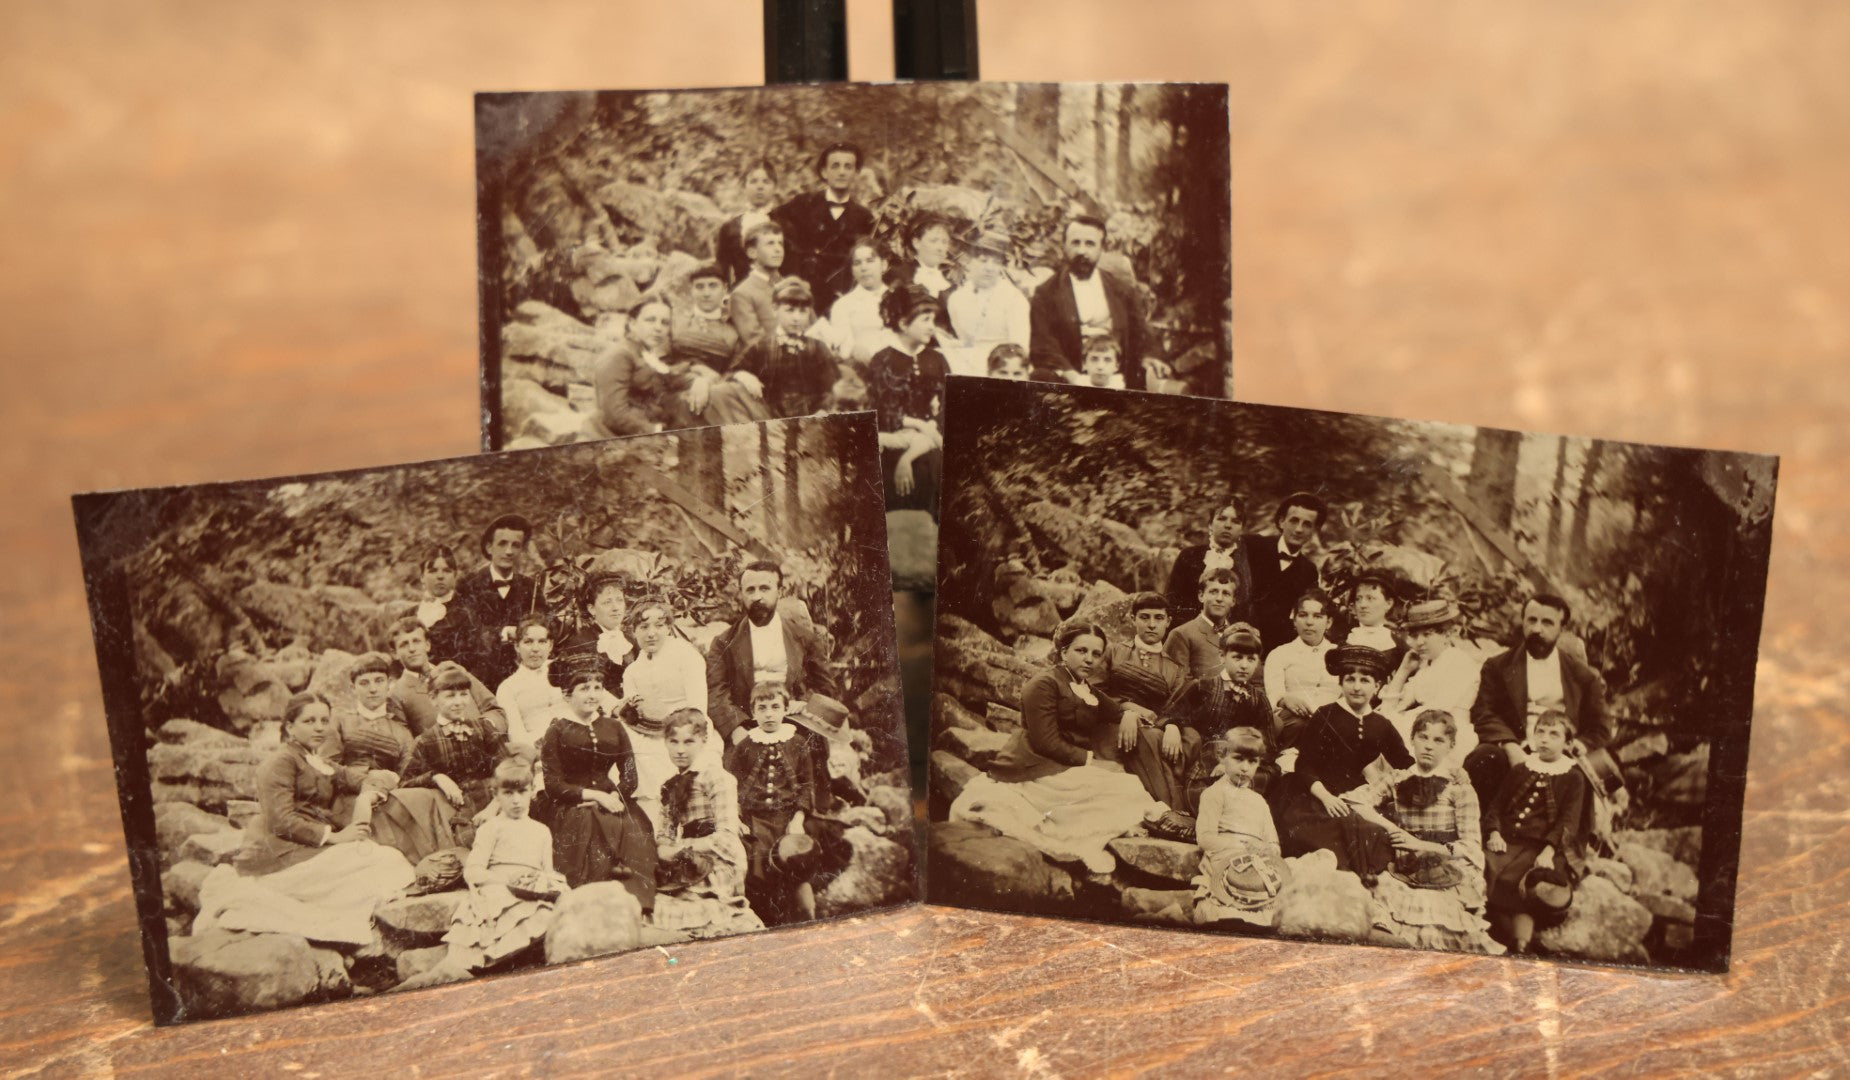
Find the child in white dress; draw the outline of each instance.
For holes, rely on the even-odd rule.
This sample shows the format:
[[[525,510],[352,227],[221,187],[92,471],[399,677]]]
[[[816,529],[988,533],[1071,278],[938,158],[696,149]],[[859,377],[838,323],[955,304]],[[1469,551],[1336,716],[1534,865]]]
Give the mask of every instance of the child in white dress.
[[[1193,880],[1196,886],[1194,918],[1198,924],[1234,920],[1262,927],[1275,926],[1285,870],[1269,803],[1249,786],[1265,754],[1266,740],[1262,733],[1251,727],[1235,727],[1210,747],[1221,762],[1221,776],[1202,791],[1195,833],[1203,852],[1200,874]]]

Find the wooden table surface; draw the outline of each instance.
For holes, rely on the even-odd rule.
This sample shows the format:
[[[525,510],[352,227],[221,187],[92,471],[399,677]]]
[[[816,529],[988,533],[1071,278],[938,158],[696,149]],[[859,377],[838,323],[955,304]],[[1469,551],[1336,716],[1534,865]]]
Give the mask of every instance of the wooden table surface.
[[[758,82],[756,3],[392,3],[74,2],[8,5],[0,19],[0,319],[5,370],[0,656],[0,1069],[10,1074],[236,1072],[309,1078],[387,1069],[442,1073],[1183,1075],[1258,1067],[1279,1073],[1409,1071],[1821,1074],[1850,1070],[1846,695],[1840,657],[1850,644],[1846,393],[1850,384],[1850,5],[1829,1],[1599,3],[984,0],[981,62],[990,78],[1199,78],[1232,83],[1237,384],[1248,399],[1776,453],[1785,458],[1758,691],[1732,974],[1703,978],[1240,940],[924,908],[794,932],[644,954],[413,994],[157,1031],[151,1028],[67,498],[72,491],[348,467],[468,452],[477,442],[470,90]],[[855,70],[879,75],[883,60],[861,52]]]

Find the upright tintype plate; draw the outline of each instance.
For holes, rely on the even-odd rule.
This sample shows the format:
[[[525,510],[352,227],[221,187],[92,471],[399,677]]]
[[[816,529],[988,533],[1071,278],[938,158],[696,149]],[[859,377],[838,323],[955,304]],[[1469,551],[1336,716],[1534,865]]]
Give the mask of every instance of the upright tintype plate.
[[[167,1023],[350,997],[907,903],[917,890],[873,417],[864,413],[675,432],[575,446],[283,479],[81,495],[74,502],[155,1016]]]
[[[951,379],[936,641],[927,882],[931,902],[1242,933],[1717,972],[1728,967],[1755,668],[1769,555],[1776,458],[1184,398]]]
[[[1228,111],[1225,85],[958,83],[786,86],[709,90],[481,94],[477,100],[478,235],[484,447],[518,448],[658,430],[859,408],[877,410],[896,585],[931,588],[941,461],[944,375],[1002,374],[1218,397],[1231,396]]]

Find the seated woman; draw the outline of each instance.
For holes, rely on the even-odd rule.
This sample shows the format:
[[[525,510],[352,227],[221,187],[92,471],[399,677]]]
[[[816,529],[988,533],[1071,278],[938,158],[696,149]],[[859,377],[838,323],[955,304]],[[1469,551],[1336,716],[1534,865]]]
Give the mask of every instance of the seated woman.
[[[439,718],[436,725],[418,736],[406,761],[402,789],[434,789],[446,801],[452,816],[449,821],[450,839],[440,846],[468,846],[473,837],[473,826],[490,807],[494,796],[492,776],[497,765],[508,757],[505,737],[485,720],[472,715],[473,679],[467,672],[453,666],[439,671],[432,683]]]
[[[855,287],[836,299],[827,314],[827,327],[822,336],[838,356],[864,369],[877,354],[894,343],[894,335],[881,316],[881,302],[887,291],[885,280],[887,265],[876,242],[869,238],[855,243],[851,253],[850,268]]]
[[[370,797],[372,838],[396,849],[414,865],[433,852],[456,845],[451,832],[452,808],[434,789],[397,787],[416,741],[401,705],[390,697],[392,660],[376,651],[356,658],[349,670],[355,693],[354,704],[335,710],[332,727],[320,755],[338,766],[356,766],[372,771],[379,795]],[[369,794],[338,795],[334,809],[337,819],[351,819],[356,800]]]
[[[517,622],[514,649],[519,666],[496,688],[495,697],[507,719],[507,740],[510,747],[535,747],[550,725],[553,716],[562,705],[562,695],[547,677],[553,650],[551,621],[543,615],[526,615]]]
[[[1401,586],[1393,574],[1380,569],[1370,569],[1360,573],[1350,585],[1350,616],[1355,623],[1347,629],[1343,643],[1368,647],[1390,654],[1390,670],[1398,666],[1405,643],[1388,619]]]
[[[776,190],[776,173],[768,158],[753,163],[742,179],[741,193],[747,208],[744,212],[725,221],[716,234],[713,249],[713,259],[724,276],[724,287],[728,290],[735,286],[751,271],[751,261],[744,244],[744,236],[757,226],[769,221]]]
[[[1489,910],[1517,954],[1529,952],[1534,929],[1564,915],[1581,860],[1579,829],[1589,790],[1588,782],[1565,748],[1575,735],[1566,713],[1551,711],[1536,719],[1531,737],[1534,750],[1510,770],[1485,817]]]
[[[232,864],[216,867],[202,882],[194,934],[216,929],[295,934],[313,941],[360,946],[373,940],[372,913],[378,903],[408,887],[415,880],[412,866],[399,851],[373,842],[367,818],[370,802],[356,803],[356,821],[342,821],[333,814],[337,794],[359,792],[369,773],[361,766],[339,767],[319,756],[333,723],[327,698],[309,691],[292,696],[283,711],[283,743],[257,770],[256,783],[260,813],[248,823],[243,845]]]
[[[1270,805],[1249,786],[1269,751],[1269,740],[1261,729],[1243,725],[1231,729],[1204,749],[1219,761],[1218,779],[1202,792],[1195,836],[1203,852],[1200,874],[1195,879],[1194,921],[1205,924],[1231,920],[1261,927],[1273,927],[1277,916],[1277,899],[1286,876]]]
[[[1014,344],[1026,350],[1030,343],[1030,300],[1008,279],[1005,271],[1009,238],[1002,233],[987,232],[971,245],[966,281],[944,299],[954,341],[944,348],[953,375],[987,375],[989,357],[999,344]]]
[[[1485,906],[1484,852],[1480,840],[1479,804],[1469,778],[1459,769],[1445,767],[1455,744],[1455,722],[1445,710],[1430,709],[1415,719],[1412,731],[1413,766],[1390,772],[1344,796],[1359,813],[1384,825],[1395,850],[1391,870],[1378,878],[1373,891],[1385,917],[1381,927],[1408,946],[1455,951],[1501,954],[1504,948],[1491,939],[1482,913]]]
[[[630,315],[623,339],[605,351],[593,364],[593,381],[598,419],[606,434],[622,436],[701,426],[708,394],[719,376],[706,365],[670,361],[668,352],[672,310],[666,299],[655,298],[641,301]]]
[[[1129,770],[1138,777],[1152,797],[1178,811],[1188,811],[1189,802],[1182,782],[1186,748],[1180,732],[1171,737],[1160,720],[1165,706],[1187,682],[1187,670],[1163,651],[1170,620],[1169,604],[1159,593],[1141,592],[1131,599],[1131,615],[1134,631],[1131,641],[1110,646],[1101,664],[1100,687],[1124,707],[1118,742]]]
[[[1381,691],[1379,711],[1391,721],[1404,740],[1409,738],[1414,720],[1427,709],[1442,709],[1452,716],[1459,737],[1445,765],[1448,770],[1462,764],[1466,755],[1478,744],[1470,713],[1477,695],[1481,663],[1477,655],[1458,645],[1454,633],[1463,616],[1452,600],[1440,599],[1413,604],[1408,610],[1403,625],[1410,645],[1388,685]]]
[[[924,509],[936,516],[942,445],[941,414],[947,364],[933,343],[940,306],[930,292],[920,285],[903,285],[890,290],[881,303],[883,321],[895,334],[895,344],[874,356],[869,379],[870,403],[876,412],[888,510]]]
[[[654,907],[657,852],[648,819],[634,801],[637,786],[635,760],[624,724],[604,710],[608,696],[598,664],[582,660],[554,665],[552,678],[564,693],[567,705],[542,739],[540,749],[546,791],[552,806],[554,865],[572,887],[615,879],[638,899],[645,914]]]
[[[691,302],[674,308],[670,329],[669,356],[671,364],[699,365],[721,373],[728,369],[739,347],[739,336],[726,308],[728,287],[723,281],[721,269],[715,265],[709,264],[695,269],[687,280]]]
[[[943,342],[953,341],[948,315],[944,313],[942,304],[957,284],[949,275],[952,271],[950,260],[953,242],[949,226],[945,221],[930,215],[922,215],[913,222],[907,231],[905,259],[893,267],[890,275],[892,287],[896,290],[915,285],[925,289],[940,306],[934,315],[938,325],[944,330]]]
[[[1338,869],[1356,872],[1368,886],[1387,866],[1392,853],[1385,828],[1357,814],[1341,795],[1365,785],[1365,770],[1381,757],[1393,768],[1408,768],[1414,761],[1393,725],[1369,707],[1385,676],[1385,658],[1379,652],[1359,646],[1343,646],[1326,653],[1327,670],[1339,677],[1342,699],[1318,709],[1298,732],[1294,769],[1282,778],[1274,802],[1284,855],[1292,858],[1320,848],[1336,854]]]
[[[579,598],[589,622],[581,621],[581,629],[558,644],[552,666],[569,662],[596,662],[605,686],[620,687],[624,667],[634,658],[635,648],[623,628],[629,605],[630,578],[624,572],[600,571],[590,574],[584,581]]]
[[[705,715],[709,701],[705,658],[696,646],[676,634],[668,604],[660,599],[648,598],[630,606],[623,627],[636,644],[638,653],[622,674],[622,702],[618,713],[627,730],[637,773],[636,801],[655,828],[660,822],[662,784],[677,773],[664,740],[664,724],[669,717],[681,709],[694,709]],[[724,748],[718,733],[709,729],[699,763],[704,767],[719,767]]]
[[[762,928],[763,923],[745,902],[747,859],[742,842],[737,780],[717,761],[705,760],[714,731],[700,709],[681,708],[665,720],[664,738],[674,773],[660,787],[660,819],[656,830],[658,894],[652,924],[661,929],[687,933],[690,937],[707,937]]]
[[[1054,861],[1082,863],[1095,872],[1110,872],[1117,862],[1104,845],[1145,821],[1158,821],[1168,808],[1152,799],[1140,781],[1125,771],[1117,743],[1123,707],[1090,684],[1105,648],[1104,631],[1094,624],[1070,620],[1056,631],[1054,667],[1027,682],[1020,705],[1023,723],[985,774],[972,778],[950,808],[949,820],[978,822],[1034,846]]]

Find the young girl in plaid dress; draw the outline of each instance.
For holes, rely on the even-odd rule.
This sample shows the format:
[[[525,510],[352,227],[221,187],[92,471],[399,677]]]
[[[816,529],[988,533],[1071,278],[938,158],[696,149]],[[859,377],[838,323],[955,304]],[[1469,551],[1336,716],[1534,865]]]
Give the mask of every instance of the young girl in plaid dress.
[[[703,759],[711,725],[700,709],[682,708],[667,716],[662,730],[668,756],[677,772],[662,784],[656,837],[658,854],[655,927],[704,937],[762,928],[762,923],[746,904],[744,892],[747,862],[741,835],[737,781],[722,768]]]

